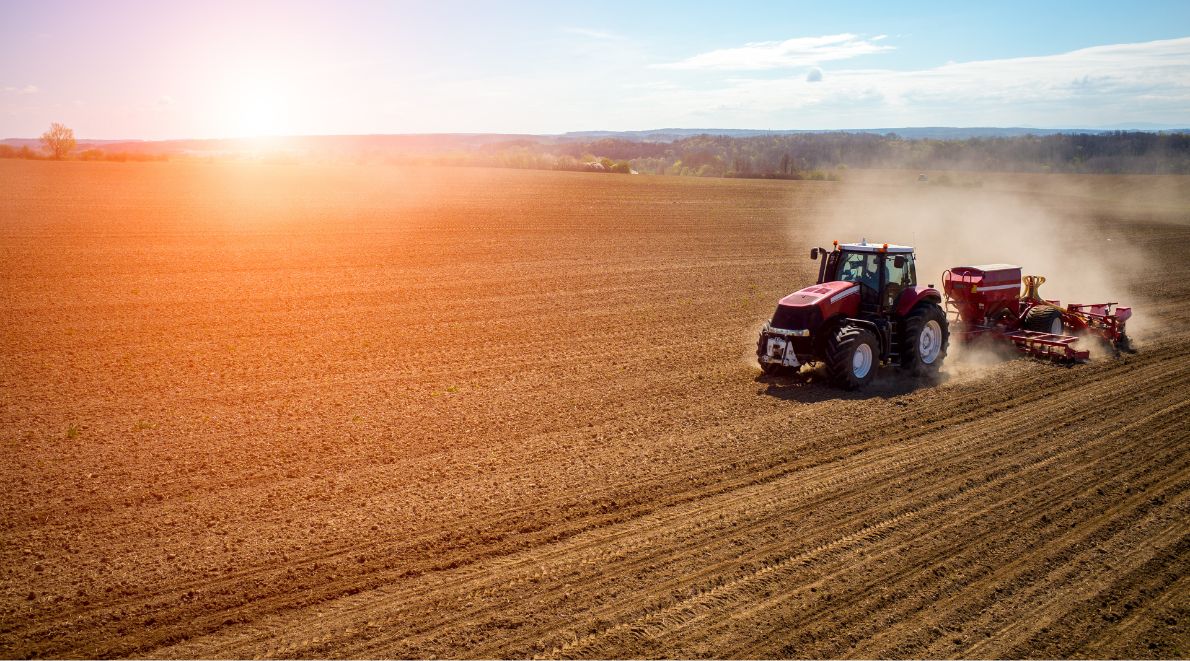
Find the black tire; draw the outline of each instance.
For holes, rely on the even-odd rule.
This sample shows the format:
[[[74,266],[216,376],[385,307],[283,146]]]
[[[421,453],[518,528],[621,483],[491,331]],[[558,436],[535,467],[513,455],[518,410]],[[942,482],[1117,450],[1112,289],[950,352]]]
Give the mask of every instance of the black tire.
[[[1061,310],[1049,305],[1035,305],[1027,311],[1023,321],[1024,328],[1031,331],[1053,334],[1063,334]]]
[[[758,364],[764,375],[775,375],[778,371],[779,365],[777,365],[765,362],[762,359],[764,355],[765,341],[765,337],[762,333],[758,339],[756,355]]]
[[[1119,352],[1132,353],[1136,353],[1136,349],[1132,345],[1131,340],[1121,328],[1121,334],[1115,343],[1114,348],[1118,354]]]
[[[879,364],[880,354],[877,338],[871,331],[850,325],[844,325],[833,332],[828,339],[826,350],[826,367],[831,383],[836,386],[848,390],[854,390],[866,386],[873,380]],[[856,352],[862,352],[865,344],[867,348],[868,368],[864,373],[857,373],[856,360]]]
[[[938,304],[931,302],[925,302],[916,306],[902,320],[898,349],[901,369],[916,375],[930,375],[938,372],[947,354],[949,339],[949,330],[947,316]],[[927,333],[925,345],[923,347],[923,332]]]

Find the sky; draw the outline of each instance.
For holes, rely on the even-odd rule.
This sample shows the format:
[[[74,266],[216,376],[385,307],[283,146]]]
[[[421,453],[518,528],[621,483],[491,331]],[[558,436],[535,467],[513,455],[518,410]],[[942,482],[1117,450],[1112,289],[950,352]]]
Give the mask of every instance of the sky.
[[[1005,2],[616,2],[405,2],[201,1],[0,1],[0,137],[35,137],[57,120],[90,139],[164,139],[326,134],[425,133],[533,133],[670,128],[833,129],[926,126],[1025,126],[1043,128],[1190,126],[1190,2]]]

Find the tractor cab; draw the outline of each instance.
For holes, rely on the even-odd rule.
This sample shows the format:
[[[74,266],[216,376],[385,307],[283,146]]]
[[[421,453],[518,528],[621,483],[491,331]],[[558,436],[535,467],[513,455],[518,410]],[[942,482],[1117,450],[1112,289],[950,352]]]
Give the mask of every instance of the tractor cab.
[[[893,309],[901,292],[916,285],[913,247],[887,244],[870,244],[862,239],[860,243],[835,244],[835,249],[830,252],[816,248],[812,250],[811,258],[821,260],[818,280],[819,284],[839,281],[859,284],[861,304],[873,312],[884,312]]]

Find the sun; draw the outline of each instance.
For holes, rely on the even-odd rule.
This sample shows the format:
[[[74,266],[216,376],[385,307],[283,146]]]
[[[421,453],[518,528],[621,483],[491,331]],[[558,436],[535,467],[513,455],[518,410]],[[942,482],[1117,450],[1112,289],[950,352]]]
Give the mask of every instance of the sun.
[[[280,128],[284,118],[281,104],[275,96],[263,94],[244,97],[236,113],[236,133],[242,137],[261,137],[278,135],[282,132]]]
[[[289,134],[292,130],[291,119],[294,109],[282,87],[277,81],[262,77],[240,79],[233,82],[222,96],[221,131],[226,137],[237,138],[270,137]]]

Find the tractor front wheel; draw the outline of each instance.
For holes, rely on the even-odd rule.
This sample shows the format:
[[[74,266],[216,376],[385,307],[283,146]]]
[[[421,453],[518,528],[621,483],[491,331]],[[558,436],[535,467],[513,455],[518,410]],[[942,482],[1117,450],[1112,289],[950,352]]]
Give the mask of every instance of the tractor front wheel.
[[[826,368],[831,381],[835,386],[848,390],[854,390],[865,386],[873,380],[879,361],[879,352],[877,338],[872,332],[855,326],[846,325],[837,329],[827,340]]]
[[[949,337],[949,330],[947,318],[941,307],[934,303],[928,302],[917,306],[903,319],[899,350],[901,368],[915,375],[926,375],[935,373],[939,370],[947,352]]]

